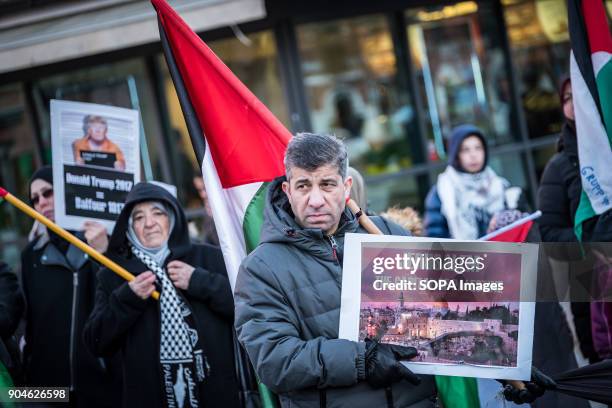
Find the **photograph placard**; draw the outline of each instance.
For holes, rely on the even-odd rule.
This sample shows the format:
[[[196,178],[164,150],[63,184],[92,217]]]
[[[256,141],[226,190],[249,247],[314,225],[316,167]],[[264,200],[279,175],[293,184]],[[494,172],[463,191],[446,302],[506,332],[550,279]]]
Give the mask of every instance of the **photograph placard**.
[[[469,377],[526,380],[530,378],[531,369],[538,247],[533,244],[447,240],[362,234],[347,234],[345,241],[341,311],[339,337],[355,341],[364,341],[367,337],[381,342],[415,347],[419,353],[416,358],[403,364],[417,374],[451,375]]]
[[[139,118],[139,111],[111,106],[59,100],[51,100],[51,125],[53,172],[55,196],[59,198],[55,200],[55,221],[64,228],[78,230],[86,219],[94,219],[105,225],[110,234],[114,226],[114,222],[121,211],[127,195],[133,186],[140,181]]]

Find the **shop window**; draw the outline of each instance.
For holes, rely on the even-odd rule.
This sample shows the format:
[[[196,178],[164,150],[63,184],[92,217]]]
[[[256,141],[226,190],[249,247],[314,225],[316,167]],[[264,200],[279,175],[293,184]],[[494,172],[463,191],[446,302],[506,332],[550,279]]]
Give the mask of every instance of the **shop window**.
[[[571,48],[568,27],[568,15],[566,0],[502,0],[504,14],[512,55],[518,78],[522,105],[526,118],[530,138],[544,137],[559,132],[563,123],[558,87],[563,78],[569,75],[569,59]],[[612,16],[612,1],[606,0],[609,17]],[[612,17],[608,20],[612,28]]]
[[[569,57],[571,49],[569,39],[566,0],[536,0],[502,1],[513,61],[516,69],[521,102],[525,115],[530,138],[544,137],[559,132],[563,123],[558,87],[559,82],[569,74]]]
[[[409,176],[407,177],[393,177],[368,185],[367,191],[368,205],[368,210],[378,213],[383,212],[389,208],[396,206],[400,207],[411,206],[422,214],[423,204],[419,190],[418,176]]]
[[[332,133],[343,139],[348,147],[351,165],[366,175],[372,175],[395,172],[412,165],[415,159],[407,136],[418,134],[415,124],[414,109],[409,103],[407,91],[398,85],[396,60],[389,24],[383,15],[370,15],[356,18],[313,23],[300,25],[296,28],[302,71],[313,131],[321,133]]]
[[[416,72],[418,87],[418,95],[424,107],[422,120],[427,134],[429,159],[433,161],[446,159],[446,142],[453,128],[459,124],[472,123],[483,129],[491,147],[520,139],[515,110],[512,103],[510,82],[500,33],[492,3],[467,1],[452,4],[427,6],[406,11],[407,31],[412,63]]]

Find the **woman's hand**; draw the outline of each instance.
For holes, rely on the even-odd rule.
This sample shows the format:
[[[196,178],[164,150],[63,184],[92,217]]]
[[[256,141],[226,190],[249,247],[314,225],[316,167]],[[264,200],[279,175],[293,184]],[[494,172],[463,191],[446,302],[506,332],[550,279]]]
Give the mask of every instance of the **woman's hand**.
[[[155,283],[156,277],[151,271],[146,271],[136,276],[134,280],[128,282],[130,289],[139,297],[144,300],[150,297],[155,289]]]
[[[109,242],[106,229],[104,225],[98,222],[94,221],[84,221],[83,227],[85,234],[85,238],[88,244],[99,252],[102,253],[106,252]]]
[[[180,289],[187,290],[189,286],[190,279],[195,268],[181,261],[175,260],[168,263],[167,268],[168,274],[170,278],[176,287]]]

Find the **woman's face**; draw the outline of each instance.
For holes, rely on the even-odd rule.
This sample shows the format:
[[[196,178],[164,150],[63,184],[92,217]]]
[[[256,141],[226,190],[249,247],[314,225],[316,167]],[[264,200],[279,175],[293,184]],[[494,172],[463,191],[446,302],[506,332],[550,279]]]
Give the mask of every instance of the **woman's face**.
[[[571,83],[567,82],[564,87],[562,95],[563,109],[563,113],[566,119],[574,121],[575,119],[572,94]]]
[[[53,185],[42,179],[35,179],[31,184],[30,188],[31,192],[30,200],[34,208],[37,212],[54,221],[54,204]]]
[[[482,170],[485,162],[485,151],[484,146],[481,140],[478,136],[472,135],[464,139],[461,145],[458,156],[461,167],[467,172],[472,173],[476,173]]]
[[[152,202],[144,202],[136,205],[132,212],[132,224],[137,237],[141,244],[148,248],[155,248],[159,247],[165,243],[169,236],[169,230],[170,222],[167,213],[159,208]]]

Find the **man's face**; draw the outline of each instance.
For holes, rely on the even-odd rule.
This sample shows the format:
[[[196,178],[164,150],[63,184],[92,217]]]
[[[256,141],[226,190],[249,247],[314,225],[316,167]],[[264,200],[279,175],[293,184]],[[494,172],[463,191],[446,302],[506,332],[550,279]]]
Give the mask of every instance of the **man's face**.
[[[89,135],[92,140],[97,143],[101,143],[105,141],[107,131],[107,127],[104,123],[94,122],[89,125]]]
[[[282,187],[289,200],[292,210],[299,225],[305,228],[319,228],[327,235],[333,234],[336,230],[345,207],[346,200],[349,196],[353,178],[349,176],[343,181],[337,167],[330,165],[324,165],[313,171],[309,171],[296,167],[291,168],[291,179],[283,183]]]

